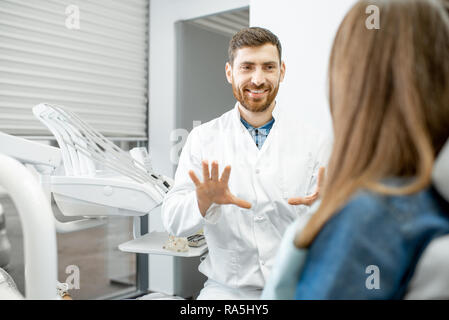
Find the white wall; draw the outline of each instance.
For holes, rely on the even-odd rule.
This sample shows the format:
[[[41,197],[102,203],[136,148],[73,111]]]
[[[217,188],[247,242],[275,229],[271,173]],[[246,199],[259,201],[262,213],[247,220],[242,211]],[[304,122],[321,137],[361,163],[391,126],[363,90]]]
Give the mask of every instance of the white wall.
[[[279,91],[278,100],[279,104],[293,112],[298,119],[302,119],[324,130],[330,130],[330,116],[328,110],[327,77],[328,60],[334,37],[340,23],[355,0],[320,0],[308,1],[286,0],[250,0],[250,25],[264,27],[270,30],[279,37],[283,48],[283,59],[286,64],[286,75]]]

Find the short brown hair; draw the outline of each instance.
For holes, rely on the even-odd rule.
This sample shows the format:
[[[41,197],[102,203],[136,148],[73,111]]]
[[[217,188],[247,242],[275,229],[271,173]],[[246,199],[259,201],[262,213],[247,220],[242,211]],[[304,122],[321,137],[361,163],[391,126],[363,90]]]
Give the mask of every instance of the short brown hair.
[[[264,45],[270,43],[276,46],[278,51],[279,56],[279,60],[281,63],[281,58],[282,48],[279,40],[277,36],[270,31],[264,28],[256,27],[252,27],[248,28],[245,28],[241,30],[234,35],[230,41],[229,45],[228,54],[229,62],[232,66],[235,56],[236,50],[241,48],[248,47],[259,47]]]

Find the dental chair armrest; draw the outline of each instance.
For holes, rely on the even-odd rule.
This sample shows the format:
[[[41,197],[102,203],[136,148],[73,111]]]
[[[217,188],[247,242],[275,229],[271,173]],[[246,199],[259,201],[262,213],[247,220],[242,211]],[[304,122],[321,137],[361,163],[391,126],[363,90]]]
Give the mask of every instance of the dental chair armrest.
[[[15,159],[24,164],[43,165],[49,166],[55,168],[61,164],[61,156],[60,149],[55,147],[49,146],[22,138],[10,135],[0,132],[0,145],[2,146],[1,151],[2,153]]]
[[[54,218],[55,222],[55,227],[57,232],[60,233],[69,233],[71,232],[84,230],[92,228],[101,226],[106,224],[107,220],[106,218],[94,218],[84,219],[73,221],[67,222],[63,222],[59,221],[56,217]]]

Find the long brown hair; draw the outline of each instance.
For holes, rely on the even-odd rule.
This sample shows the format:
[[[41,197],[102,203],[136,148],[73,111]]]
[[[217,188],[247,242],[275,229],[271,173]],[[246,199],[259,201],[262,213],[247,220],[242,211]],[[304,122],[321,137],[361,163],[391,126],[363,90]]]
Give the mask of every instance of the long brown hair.
[[[364,0],[355,4],[343,20],[335,37],[329,64],[329,99],[334,131],[334,144],[323,188],[321,205],[295,240],[296,247],[308,247],[327,221],[345,204],[356,191],[362,188],[383,194],[402,195],[414,193],[427,187],[430,183],[434,159],[449,136],[449,20],[447,12],[447,0],[410,0],[368,1]],[[380,29],[368,29],[365,24],[368,15],[365,10],[370,4],[380,8]],[[381,183],[381,179],[390,177],[410,177],[411,183],[400,187],[387,186]]]

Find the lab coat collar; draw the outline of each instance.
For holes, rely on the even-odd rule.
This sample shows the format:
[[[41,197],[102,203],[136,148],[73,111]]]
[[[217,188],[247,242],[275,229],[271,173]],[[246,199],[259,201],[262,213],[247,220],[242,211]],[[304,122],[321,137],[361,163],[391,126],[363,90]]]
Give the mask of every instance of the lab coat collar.
[[[246,130],[246,129],[242,123],[241,124],[240,117],[241,117],[239,109],[239,102],[237,101],[234,108],[235,115],[234,117],[237,122],[238,120],[238,127],[242,128]],[[277,100],[275,103],[275,106],[272,112],[272,116],[275,120],[275,124],[279,122],[280,113],[281,109],[278,105]]]

